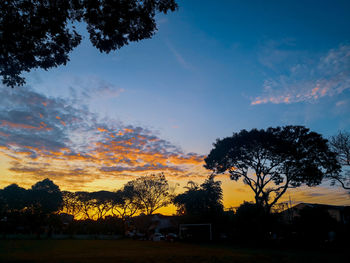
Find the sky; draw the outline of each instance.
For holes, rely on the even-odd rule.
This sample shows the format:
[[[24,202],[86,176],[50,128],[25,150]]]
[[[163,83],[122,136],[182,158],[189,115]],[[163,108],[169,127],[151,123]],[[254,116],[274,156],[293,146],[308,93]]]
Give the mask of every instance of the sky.
[[[157,16],[158,31],[153,38],[134,43],[109,54],[101,54],[90,43],[83,23],[77,27],[85,37],[81,45],[72,52],[69,64],[48,71],[36,70],[26,74],[27,86],[13,88],[0,86],[0,186],[16,183],[28,187],[35,182],[48,177],[65,190],[114,190],[129,180],[146,174],[164,172],[172,184],[179,184],[179,190],[189,180],[203,181],[210,172],[203,168],[203,159],[210,151],[216,139],[226,137],[243,129],[263,128],[287,125],[303,125],[327,138],[341,130],[350,131],[350,1],[201,1],[178,1],[179,8],[176,12]],[[350,205],[350,196],[338,187],[327,182],[316,188],[303,188],[289,192],[284,198],[292,198],[294,202],[314,202]],[[236,206],[244,200],[253,200],[251,193],[243,184],[234,182],[225,177],[220,177],[224,191],[225,207]]]

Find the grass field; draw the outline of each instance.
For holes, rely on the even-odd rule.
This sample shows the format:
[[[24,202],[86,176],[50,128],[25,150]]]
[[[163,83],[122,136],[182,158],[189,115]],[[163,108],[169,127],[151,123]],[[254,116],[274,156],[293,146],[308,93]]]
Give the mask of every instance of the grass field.
[[[247,262],[277,262],[275,263],[305,262],[309,263],[330,262],[334,263],[349,262],[349,256],[339,252],[293,250],[249,249],[235,248],[223,245],[207,244],[196,244],[174,243],[142,241],[125,240],[33,240],[0,240],[0,262],[72,262],[76,263],[83,262],[148,262],[171,263],[224,262],[236,263]]]

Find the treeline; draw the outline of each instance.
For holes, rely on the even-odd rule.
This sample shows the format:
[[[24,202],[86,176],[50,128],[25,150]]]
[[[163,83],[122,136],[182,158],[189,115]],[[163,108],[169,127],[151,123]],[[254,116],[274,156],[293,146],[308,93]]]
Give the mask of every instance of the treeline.
[[[62,208],[63,200],[62,192],[60,190],[58,186],[54,184],[51,180],[47,179],[36,183],[29,189],[25,189],[20,187],[16,184],[12,184],[0,190],[0,211],[2,216],[6,216],[6,215],[23,213],[24,214],[29,214],[46,215],[57,212]]]
[[[78,219],[91,219],[96,220],[101,219],[108,215],[116,216],[122,218],[130,217],[137,213],[152,214],[161,207],[165,206],[171,203],[172,199],[171,190],[164,174],[156,174],[138,178],[127,183],[119,190],[112,192],[108,191],[86,192],[81,191],[77,192],[61,191],[60,188],[49,179],[38,182],[29,189],[24,189],[16,184],[12,184],[0,190],[0,211],[2,216],[7,216],[11,214],[35,214],[42,215],[57,214],[61,212],[72,215]]]
[[[176,195],[163,174],[158,174],[138,178],[128,182],[118,191],[76,192],[60,191],[59,187],[50,180],[46,179],[35,184],[29,189],[25,189],[13,184],[0,190],[0,233],[4,238],[8,234],[34,234],[38,237],[49,237],[53,234],[63,234],[73,237],[77,235],[92,235],[96,238],[100,235],[117,235],[122,236],[131,231],[145,238],[152,237],[154,221],[152,216],[159,208],[173,203],[177,208],[177,215],[169,218],[176,222],[172,227],[171,231],[178,234],[179,224],[196,224],[211,223],[213,240],[224,240],[250,245],[254,244],[258,245],[274,243],[291,246],[297,246],[303,244],[318,246],[328,243],[345,244],[350,231],[349,221],[338,222],[322,207],[307,207],[301,210],[298,217],[286,219],[290,208],[287,204],[275,206],[271,213],[266,213],[265,209],[257,204],[245,202],[236,210],[224,211],[222,201],[222,192],[221,183],[209,177],[200,185],[190,180],[185,187],[185,191]],[[200,241],[203,236],[207,238],[208,234],[204,233],[200,235],[190,232],[188,239]],[[350,211],[347,207],[343,215],[350,219]]]
[[[49,228],[50,232],[55,231],[61,232],[69,226],[73,232],[87,233],[94,232],[117,232],[122,235],[127,231],[126,220],[136,215],[143,215],[148,218],[160,208],[173,204],[177,207],[178,216],[213,218],[223,214],[222,195],[221,183],[210,178],[200,185],[190,180],[183,193],[175,195],[175,187],[170,186],[164,174],[161,173],[140,177],[128,182],[120,189],[115,191],[77,192],[62,191],[52,180],[46,179],[35,184],[29,189],[24,189],[16,184],[12,184],[0,190],[0,217],[2,232],[11,233],[19,232],[40,234],[44,228]],[[94,222],[99,222],[97,226]]]
[[[160,208],[173,204],[178,208],[178,215],[193,215],[200,214],[221,213],[223,210],[222,200],[223,196],[220,182],[212,179],[207,179],[203,184],[199,185],[193,181],[189,181],[186,187],[186,191],[178,195],[175,195],[175,187],[170,186],[164,174],[151,174],[153,175],[144,176],[128,182],[120,189],[116,191],[101,191],[91,192],[79,191],[75,192],[63,191],[48,178],[35,184],[29,189],[25,189],[15,184],[12,184],[0,190],[0,210],[3,217],[14,213],[19,214],[37,214],[44,215],[64,213],[74,216],[75,219],[86,219],[97,220],[105,218],[107,216],[114,216],[123,219],[139,214],[152,215]]]
[[[166,206],[171,203],[172,199],[171,189],[164,175],[165,174],[152,175],[141,177],[128,182],[120,189],[114,192],[107,191],[87,192],[74,192],[62,191],[63,200],[62,207],[62,212],[70,214],[79,219],[89,219],[96,220],[101,219],[109,215],[119,217],[123,220],[136,214],[144,213],[148,215],[152,214],[160,208]]]
[[[2,235],[17,233],[29,233],[36,234],[38,238],[42,232],[44,232],[43,228],[46,227],[48,231],[52,230],[54,226],[60,225],[60,220],[57,214],[62,207],[63,200],[62,193],[57,185],[55,185],[49,178],[36,183],[29,189],[25,189],[15,184],[12,184],[0,190],[0,231]]]

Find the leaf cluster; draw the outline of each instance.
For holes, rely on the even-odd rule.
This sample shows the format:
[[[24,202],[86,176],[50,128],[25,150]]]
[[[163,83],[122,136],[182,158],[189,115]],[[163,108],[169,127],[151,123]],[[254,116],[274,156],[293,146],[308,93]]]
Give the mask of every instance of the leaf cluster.
[[[20,74],[24,72],[28,72],[32,69],[41,68],[45,70],[65,64],[69,61],[69,53],[81,43],[82,35],[76,31],[75,25],[79,22],[86,24],[91,44],[101,52],[109,53],[133,42],[152,37],[157,30],[155,16],[158,12],[165,13],[176,10],[178,4],[173,0],[54,0],[2,0],[0,4],[0,74],[3,78],[2,82],[11,87],[25,84],[25,80]]]

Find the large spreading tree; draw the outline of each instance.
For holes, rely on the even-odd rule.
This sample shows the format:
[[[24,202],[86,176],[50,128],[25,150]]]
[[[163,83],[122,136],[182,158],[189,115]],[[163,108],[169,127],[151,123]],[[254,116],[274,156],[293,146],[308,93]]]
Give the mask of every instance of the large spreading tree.
[[[102,52],[108,53],[133,42],[153,37],[157,29],[155,18],[156,13],[165,13],[173,11],[177,8],[176,0],[55,0],[0,0],[0,73],[4,84],[12,87],[25,84],[25,80],[20,74],[36,68],[41,68],[45,70],[65,64],[69,61],[69,52],[79,45],[82,39],[82,35],[78,33],[75,27],[75,23],[82,22],[86,25],[92,45]]]
[[[235,133],[230,137],[219,139],[214,143],[214,147],[205,160],[205,167],[213,171],[213,175],[228,173],[232,180],[237,181],[242,177],[244,183],[250,187],[254,194],[256,204],[263,207],[269,212],[272,208],[289,188],[295,188],[304,184],[308,186],[315,186],[320,184],[325,176],[334,176],[338,174],[340,170],[340,166],[336,158],[336,154],[329,149],[327,141],[321,135],[302,126],[286,126],[284,127],[268,128],[264,130],[253,129],[249,131],[245,130]]]
[[[125,184],[124,188],[133,193],[133,202],[139,206],[143,208],[143,210],[147,215],[151,215],[157,210],[170,204],[172,199],[171,190],[167,181],[164,174],[162,173],[160,174],[153,174],[145,176],[142,176]]]

